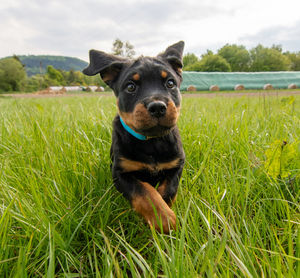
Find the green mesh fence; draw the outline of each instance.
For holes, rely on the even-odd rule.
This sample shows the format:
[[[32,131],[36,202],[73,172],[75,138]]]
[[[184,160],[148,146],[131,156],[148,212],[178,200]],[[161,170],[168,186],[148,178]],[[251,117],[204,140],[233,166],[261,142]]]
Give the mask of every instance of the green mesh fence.
[[[234,90],[235,86],[238,84],[244,85],[245,89],[263,89],[264,84],[271,84],[275,89],[279,89],[288,88],[289,84],[294,84],[300,87],[300,71],[296,72],[248,72],[250,73],[242,72],[183,72],[183,81],[181,86],[181,90],[185,91],[190,85],[195,86],[197,90],[209,90],[210,86],[216,85],[222,90]]]

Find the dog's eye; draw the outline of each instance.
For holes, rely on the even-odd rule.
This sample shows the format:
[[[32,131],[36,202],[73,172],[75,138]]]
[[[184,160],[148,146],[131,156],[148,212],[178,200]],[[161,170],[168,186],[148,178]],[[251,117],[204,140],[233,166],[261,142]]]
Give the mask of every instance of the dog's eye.
[[[167,87],[170,88],[174,88],[176,84],[175,85],[175,81],[173,79],[169,79],[166,84]]]
[[[136,89],[136,85],[133,83],[131,82],[127,84],[126,88],[128,92],[134,92]]]

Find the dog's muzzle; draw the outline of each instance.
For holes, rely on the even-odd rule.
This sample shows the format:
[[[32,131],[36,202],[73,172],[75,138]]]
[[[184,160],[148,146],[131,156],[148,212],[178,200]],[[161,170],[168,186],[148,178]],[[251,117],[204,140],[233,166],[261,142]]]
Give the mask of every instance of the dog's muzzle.
[[[151,116],[157,118],[164,117],[166,113],[167,109],[167,105],[162,101],[151,101],[146,107]]]

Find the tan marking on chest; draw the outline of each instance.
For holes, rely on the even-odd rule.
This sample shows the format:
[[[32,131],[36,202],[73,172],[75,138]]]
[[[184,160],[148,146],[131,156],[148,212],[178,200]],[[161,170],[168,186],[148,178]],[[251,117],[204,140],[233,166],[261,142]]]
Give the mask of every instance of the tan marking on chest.
[[[120,165],[124,172],[131,172],[138,171],[147,170],[151,172],[157,172],[165,170],[172,169],[178,166],[179,162],[179,158],[173,160],[168,162],[152,164],[145,163],[128,159],[127,159],[123,157],[121,158],[120,159]]]

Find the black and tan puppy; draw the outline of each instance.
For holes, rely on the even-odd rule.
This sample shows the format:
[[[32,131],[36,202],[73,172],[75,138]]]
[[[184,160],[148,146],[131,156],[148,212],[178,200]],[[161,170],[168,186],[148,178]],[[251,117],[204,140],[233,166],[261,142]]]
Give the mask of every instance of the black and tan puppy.
[[[118,113],[113,122],[113,130],[111,152],[113,181],[116,187],[131,203],[133,207],[150,225],[154,225],[156,229],[160,231],[160,222],[164,233],[176,228],[176,216],[170,207],[175,199],[184,163],[185,157],[179,133],[176,124],[180,111],[181,96],[179,87],[182,80],[182,58],[184,43],[181,41],[169,47],[156,57],[142,57],[132,60],[115,56],[94,50],[90,50],[90,64],[83,72],[87,75],[94,75],[100,73],[101,78],[112,88],[117,98]]]

